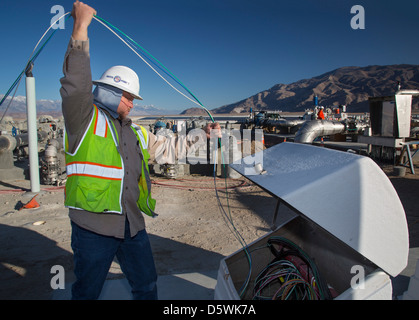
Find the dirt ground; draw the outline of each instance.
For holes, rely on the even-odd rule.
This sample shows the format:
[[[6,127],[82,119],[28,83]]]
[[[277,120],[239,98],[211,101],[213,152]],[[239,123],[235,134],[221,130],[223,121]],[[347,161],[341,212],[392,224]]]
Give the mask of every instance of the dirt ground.
[[[74,281],[71,243],[71,230],[67,210],[63,205],[63,188],[59,187],[41,186],[41,193],[34,198],[41,207],[30,209],[18,209],[32,198],[29,181],[20,180],[14,181],[0,182],[0,269],[0,299],[50,299],[52,294],[50,283],[53,276],[50,269],[55,265],[63,265],[68,283]],[[153,186],[153,195],[157,202],[156,212],[160,215],[154,219],[146,216],[146,223],[159,275],[192,272],[199,270],[217,270],[221,259],[241,248],[240,243],[235,239],[218,207],[213,177],[185,176],[185,180],[170,180],[157,178]],[[227,179],[227,192],[225,188],[225,178],[216,180],[219,198],[227,212],[229,207],[235,226],[247,241],[253,241],[269,231],[269,225],[275,206],[275,200],[257,187],[251,185],[243,179],[235,180]],[[108,279],[124,277],[116,260],[112,265]],[[258,204],[256,213],[254,203]]]
[[[219,263],[222,258],[241,248],[218,205],[218,199],[234,222],[236,228],[248,243],[269,232],[276,204],[276,200],[258,187],[243,179],[227,179],[228,190],[225,189],[225,179],[216,179],[218,198],[214,187],[214,178],[207,176],[186,176],[181,180],[170,180],[154,177],[153,194],[157,202],[156,210],[160,215],[155,219],[146,217],[146,224],[152,245],[158,273],[161,275],[218,269]],[[0,181],[0,299],[51,299],[53,291],[50,284],[52,276],[51,269],[56,264],[64,267],[67,282],[74,281],[71,243],[71,233],[68,212],[63,205],[63,187],[40,186],[42,191],[35,198],[41,207],[30,209],[19,209],[33,197],[28,180]],[[387,173],[397,191],[405,209],[410,233],[410,248],[419,247],[419,204],[418,200],[419,184],[419,169],[414,176],[408,169],[404,178],[393,176],[393,166],[383,166],[383,170]],[[108,278],[123,278],[116,260],[112,265]]]

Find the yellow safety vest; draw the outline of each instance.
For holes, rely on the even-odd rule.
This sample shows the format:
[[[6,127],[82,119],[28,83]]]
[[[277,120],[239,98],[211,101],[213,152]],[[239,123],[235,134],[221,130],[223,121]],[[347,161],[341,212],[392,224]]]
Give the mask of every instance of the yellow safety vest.
[[[99,213],[115,213],[122,214],[122,207],[121,203],[124,173],[123,162],[119,151],[119,139],[113,124],[102,110],[95,106],[93,115],[88,127],[75,151],[71,154],[68,150],[68,143],[67,136],[64,132],[64,147],[66,163],[67,179],[65,190],[65,207],[79,209]],[[140,179],[138,183],[140,194],[137,205],[142,212],[150,216],[155,217],[155,200],[150,196],[151,186],[148,164],[149,154],[147,150],[148,138],[147,130],[141,126],[131,125],[138,140],[142,155]]]

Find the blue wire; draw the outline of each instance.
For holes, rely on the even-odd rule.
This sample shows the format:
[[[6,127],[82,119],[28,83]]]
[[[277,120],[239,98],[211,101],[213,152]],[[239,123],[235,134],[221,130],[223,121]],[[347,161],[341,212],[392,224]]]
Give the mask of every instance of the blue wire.
[[[128,43],[132,46],[135,47],[137,53],[142,53],[143,57],[146,59],[161,71],[163,72],[189,93],[191,97],[195,99],[199,104],[201,102],[192,94],[190,92],[187,87],[169,72],[168,72],[166,68],[161,66],[161,64],[156,62],[153,57],[149,57],[149,55],[143,48],[133,41],[117,28],[115,27],[111,24],[106,22],[106,21],[102,19],[100,20],[104,22],[105,23],[117,33],[121,36],[125,38]]]

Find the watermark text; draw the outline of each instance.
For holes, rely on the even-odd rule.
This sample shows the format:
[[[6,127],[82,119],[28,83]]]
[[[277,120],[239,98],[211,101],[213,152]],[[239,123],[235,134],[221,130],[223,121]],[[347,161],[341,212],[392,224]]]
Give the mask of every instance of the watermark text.
[[[351,7],[350,13],[355,15],[351,18],[350,24],[352,29],[355,30],[361,29],[361,30],[365,29],[365,10],[363,6],[359,5],[355,5]]]
[[[61,18],[65,13],[64,7],[61,5],[55,5],[51,7],[50,13],[55,15],[51,18],[50,25],[52,25],[52,29],[65,29],[65,20]]]
[[[209,138],[204,129],[193,129],[186,133],[186,129],[181,127],[178,131],[176,138],[170,129],[161,129],[156,132],[157,139],[160,144],[156,151],[155,160],[157,164],[236,164],[242,166],[245,175],[255,175],[260,174],[263,167],[263,153],[261,152],[264,148],[263,143],[263,129],[249,130],[227,129],[221,129],[221,137],[215,130],[211,130]],[[184,147],[188,144],[188,148]]]
[[[65,289],[65,271],[63,266],[59,265],[55,265],[51,267],[50,273],[55,275],[51,278],[50,283],[50,285],[53,290],[60,289]]]

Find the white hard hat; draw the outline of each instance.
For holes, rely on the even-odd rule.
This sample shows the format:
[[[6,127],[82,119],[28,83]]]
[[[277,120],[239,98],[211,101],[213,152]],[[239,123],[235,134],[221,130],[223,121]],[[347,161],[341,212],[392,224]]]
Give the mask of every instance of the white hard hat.
[[[140,87],[139,79],[136,73],[131,69],[125,66],[113,66],[104,72],[100,79],[92,82],[96,85],[100,84],[104,84],[112,86],[120,89],[133,95],[135,99],[143,100],[141,96],[139,95]]]

